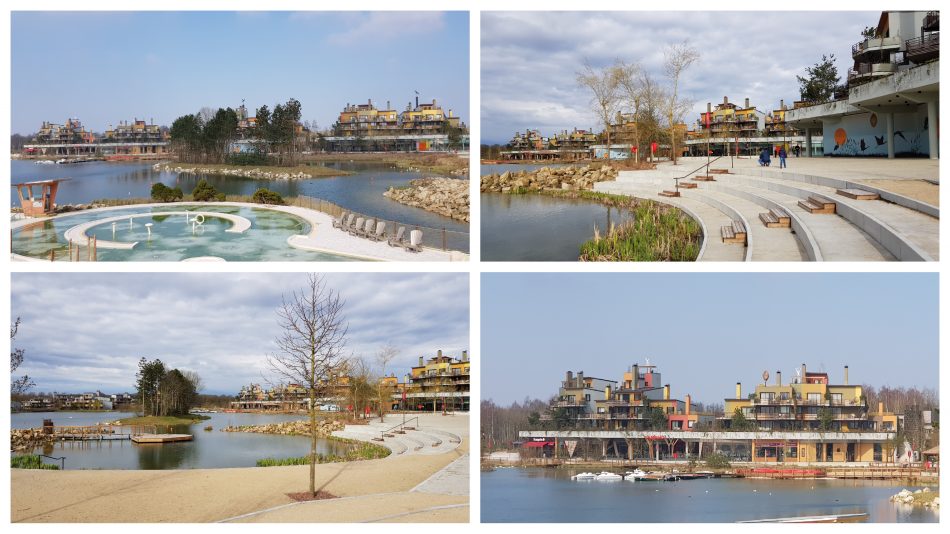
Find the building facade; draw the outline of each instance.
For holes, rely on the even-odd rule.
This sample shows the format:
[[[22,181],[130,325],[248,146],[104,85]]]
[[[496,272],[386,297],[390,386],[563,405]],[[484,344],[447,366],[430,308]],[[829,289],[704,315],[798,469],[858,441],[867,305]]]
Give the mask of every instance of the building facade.
[[[401,402],[405,409],[427,411],[468,411],[470,407],[470,363],[467,351],[463,351],[460,360],[444,354],[440,349],[436,356],[426,360],[420,355],[418,365],[413,367],[398,391],[392,395],[394,402]]]
[[[347,104],[332,127],[332,135],[325,137],[326,150],[333,152],[367,152],[390,151],[411,152],[444,151],[467,148],[468,140],[467,128],[451,109],[444,111],[435,99],[430,103],[419,103],[417,96],[414,108],[410,102],[402,112],[398,112],[387,102],[385,108],[379,110],[370,99],[364,104]]]
[[[70,118],[62,125],[44,121],[31,143],[24,145],[24,154],[31,156],[65,156],[108,157],[121,158],[125,156],[163,155],[168,152],[169,140],[168,132],[159,126],[136,118],[132,122],[122,121],[115,127],[111,127],[101,136],[87,130],[78,119]]]
[[[831,102],[805,103],[788,112],[786,120],[795,127],[804,131],[821,133],[822,152],[826,156],[922,157],[938,159],[939,115],[939,12],[915,11],[884,11],[881,15],[873,32],[852,47],[853,68],[849,71],[846,85],[838,90]]]

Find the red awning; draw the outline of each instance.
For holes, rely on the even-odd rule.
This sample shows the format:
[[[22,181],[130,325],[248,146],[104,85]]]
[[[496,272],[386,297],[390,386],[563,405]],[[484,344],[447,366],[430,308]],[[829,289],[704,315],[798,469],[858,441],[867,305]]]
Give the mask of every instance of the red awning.
[[[530,442],[523,443],[523,447],[534,448],[539,448],[547,446],[554,446],[554,442],[546,441],[539,441],[537,442],[534,441]]]

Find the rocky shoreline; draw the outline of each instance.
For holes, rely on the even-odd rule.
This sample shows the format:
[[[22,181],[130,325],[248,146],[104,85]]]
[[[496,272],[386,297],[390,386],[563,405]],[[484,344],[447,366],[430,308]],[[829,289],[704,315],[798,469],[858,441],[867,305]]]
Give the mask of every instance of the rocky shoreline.
[[[29,451],[38,447],[54,443],[55,440],[52,434],[44,433],[43,428],[35,429],[11,429],[11,450],[18,452]]]
[[[382,194],[388,198],[400,203],[419,208],[461,221],[470,222],[469,187],[470,181],[466,179],[440,178],[422,178],[409,181],[409,187],[398,188],[392,187]]]
[[[939,496],[936,492],[932,492],[929,486],[912,492],[905,488],[898,493],[890,497],[889,501],[903,504],[914,505],[930,508],[939,508]]]
[[[302,420],[260,425],[251,425],[229,426],[222,429],[223,432],[242,432],[268,434],[289,435],[297,435],[310,436],[310,423],[306,420]],[[319,420],[317,423],[317,435],[321,437],[326,437],[331,435],[335,431],[344,430],[345,424],[337,420]]]
[[[250,178],[265,179],[311,179],[316,176],[303,172],[276,172],[263,170],[259,168],[236,169],[194,166],[196,167],[190,167],[172,166],[168,164],[155,164],[152,169],[158,171],[191,174],[212,174]]]
[[[583,167],[566,167],[554,168],[544,167],[531,172],[525,171],[497,173],[481,177],[481,192],[519,193],[534,192],[549,190],[592,190],[595,183],[603,181],[612,181],[616,179],[618,171],[612,167],[606,165],[596,168],[588,165]]]

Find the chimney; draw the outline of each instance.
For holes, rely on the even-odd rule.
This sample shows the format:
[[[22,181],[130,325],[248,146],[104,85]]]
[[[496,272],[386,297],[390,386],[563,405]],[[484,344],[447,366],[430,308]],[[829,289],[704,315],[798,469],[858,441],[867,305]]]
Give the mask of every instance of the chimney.
[[[415,100],[415,104],[417,109],[419,105],[418,100],[418,95],[416,95]]]
[[[638,364],[634,364],[632,372],[633,376],[633,380],[632,385],[633,389],[635,389],[639,388],[639,368]]]
[[[669,384],[663,386],[663,396],[664,400],[669,400],[670,398],[670,388]]]
[[[737,382],[736,385],[735,394],[735,398],[737,399],[741,398],[741,382]]]
[[[883,414],[884,412],[884,404],[881,400],[881,402],[879,402],[878,411],[879,414]]]
[[[452,117],[453,113],[452,109],[449,109],[448,111],[448,115],[446,115],[450,118]]]
[[[611,397],[611,388],[608,384],[605,388],[605,400],[607,400],[609,401]]]
[[[801,367],[801,383],[807,383],[806,376],[806,364],[802,362]]]
[[[432,106],[435,107],[436,107],[436,99],[433,99],[432,102]]]
[[[372,106],[372,100],[370,99],[368,99],[368,104],[371,108]]]
[[[848,385],[849,383],[849,366],[845,364],[844,369],[844,385]]]
[[[441,349],[437,351],[437,355],[440,359],[441,358],[443,354],[442,355],[442,351]]]
[[[421,355],[419,358],[419,362],[418,366],[420,367],[424,366],[424,363],[423,358]]]
[[[688,393],[685,398],[685,415],[689,416],[691,411],[691,397]]]
[[[786,108],[784,103],[784,99],[781,99],[780,102],[780,108],[781,110],[785,110]]]
[[[780,370],[776,371],[776,384],[777,386],[781,386],[782,384],[782,375]]]
[[[572,387],[571,383],[573,379],[573,372],[571,371],[567,371],[566,374],[566,381],[567,387]]]
[[[750,107],[750,101],[748,97],[745,98],[744,108],[747,109]]]
[[[468,359],[467,350],[463,350],[462,353],[462,361],[468,361]]]
[[[386,109],[389,110],[391,109],[390,102],[391,101],[387,100],[386,105]]]
[[[728,104],[728,97],[726,96],[724,96],[723,105]]]

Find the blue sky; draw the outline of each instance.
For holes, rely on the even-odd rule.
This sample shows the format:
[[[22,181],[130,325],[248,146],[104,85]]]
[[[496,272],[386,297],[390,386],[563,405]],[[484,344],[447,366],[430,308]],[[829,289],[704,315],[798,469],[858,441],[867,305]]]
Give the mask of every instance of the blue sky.
[[[682,77],[681,95],[696,102],[686,120],[695,121],[710,101],[714,106],[726,96],[740,105],[747,96],[760,111],[768,112],[779,107],[780,98],[790,105],[800,94],[796,77],[821,59],[822,54],[834,54],[839,75],[845,80],[852,65],[851,46],[861,40],[860,33],[866,26],[876,26],[881,12],[833,11],[701,11],[531,12],[482,12],[481,25],[481,143],[507,143],[516,131],[539,128],[545,136],[574,128],[602,130],[590,105],[590,93],[576,84],[576,73],[582,70],[586,58],[597,69],[614,63],[615,59],[640,63],[660,84],[669,85],[663,74],[663,50],[669,45],[687,40],[700,51],[701,57]],[[763,2],[759,9],[768,9],[772,5]],[[721,7],[710,2],[709,8]]]
[[[30,375],[37,384],[33,391],[83,392],[98,388],[107,393],[132,391],[138,358],[159,358],[169,366],[199,372],[208,393],[236,394],[241,385],[275,378],[267,371],[266,356],[276,350],[274,341],[280,332],[275,312],[282,298],[306,284],[306,273],[110,273],[106,274],[16,273],[11,277],[12,317],[22,317],[22,323],[13,345],[26,351],[25,361],[14,376]],[[374,355],[389,343],[400,351],[387,370],[401,377],[421,356],[432,357],[440,349],[456,358],[469,347],[469,290],[467,273],[327,273],[327,284],[346,300],[344,311],[349,327],[347,350],[374,363]]]
[[[316,120],[321,128],[331,126],[346,103],[363,103],[370,99],[382,106],[388,99],[397,110],[403,110],[419,91],[420,101],[437,100],[469,123],[469,20],[467,12],[14,12],[12,16],[12,130],[16,133],[35,133],[43,120],[59,123],[76,116],[95,132],[123,120],[144,119],[167,125],[180,115],[197,112],[201,107],[238,107],[245,98],[248,109],[283,102],[292,97],[302,102],[303,120]]]
[[[649,358],[670,386],[674,397],[682,399],[688,392],[697,402],[719,402],[733,395],[735,383],[741,381],[746,392],[761,382],[761,372],[781,370],[785,381],[795,378],[795,368],[806,362],[809,371],[827,371],[832,382],[842,382],[843,366],[850,365],[850,383],[938,388],[938,290],[936,273],[823,273],[807,274],[761,273],[511,274],[485,273],[481,283],[482,398],[505,404],[528,397],[547,399],[555,395],[567,369],[591,376],[619,381],[625,368]]]

